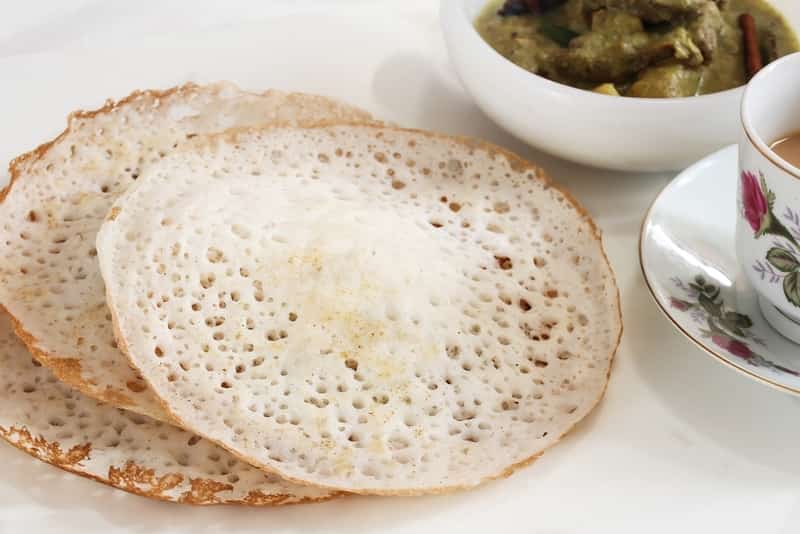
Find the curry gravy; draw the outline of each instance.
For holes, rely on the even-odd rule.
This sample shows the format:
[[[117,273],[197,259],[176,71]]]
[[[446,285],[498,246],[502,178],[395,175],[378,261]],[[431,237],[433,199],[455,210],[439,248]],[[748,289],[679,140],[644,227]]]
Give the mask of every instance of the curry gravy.
[[[800,49],[800,43],[788,21],[767,0],[540,0],[541,4],[550,6],[542,12],[509,12],[506,5],[525,3],[491,0],[474,22],[478,32],[495,50],[522,68],[551,80],[575,87],[609,94],[636,97],[684,97],[719,92],[746,84],[745,51],[738,17],[744,14],[752,15],[764,64]],[[696,12],[668,17],[658,10],[679,11],[696,4]]]

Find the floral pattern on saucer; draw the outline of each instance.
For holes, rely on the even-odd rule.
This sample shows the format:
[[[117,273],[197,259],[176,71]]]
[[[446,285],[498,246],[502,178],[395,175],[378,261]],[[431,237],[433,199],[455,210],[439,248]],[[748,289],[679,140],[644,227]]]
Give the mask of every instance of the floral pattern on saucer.
[[[782,216],[786,223],[785,225],[774,213],[776,196],[768,187],[764,175],[759,170],[759,179],[753,172],[745,171],[741,173],[741,188],[743,216],[752,229],[756,239],[768,234],[776,238],[767,252],[764,263],[757,260],[752,267],[761,278],[769,283],[781,283],[786,299],[795,306],[800,307],[800,243],[800,213],[787,206]]]
[[[689,314],[693,322],[701,326],[699,330],[701,336],[707,339],[731,356],[754,367],[768,368],[800,377],[800,372],[777,364],[765,358],[752,348],[752,344],[767,349],[766,342],[753,334],[750,330],[754,323],[749,316],[727,307],[720,295],[720,288],[714,284],[707,282],[703,276],[696,276],[693,280],[687,283],[677,277],[671,279],[675,286],[684,293],[684,298],[670,297],[670,305],[673,309]]]

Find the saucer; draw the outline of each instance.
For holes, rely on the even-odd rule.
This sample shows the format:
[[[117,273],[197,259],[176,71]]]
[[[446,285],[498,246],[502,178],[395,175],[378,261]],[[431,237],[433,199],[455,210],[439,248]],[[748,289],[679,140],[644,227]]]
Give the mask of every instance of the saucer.
[[[640,236],[639,251],[641,267],[646,284],[659,307],[676,328],[710,355],[750,377],[784,391],[800,395],[800,346],[782,336],[768,324],[762,313],[758,297],[736,259],[735,241],[738,150],[736,146],[730,146],[707,157],[682,172],[657,196],[644,219]],[[782,274],[766,262],[757,262],[750,267],[763,278],[779,282]],[[786,219],[784,224],[800,231],[800,220]]]

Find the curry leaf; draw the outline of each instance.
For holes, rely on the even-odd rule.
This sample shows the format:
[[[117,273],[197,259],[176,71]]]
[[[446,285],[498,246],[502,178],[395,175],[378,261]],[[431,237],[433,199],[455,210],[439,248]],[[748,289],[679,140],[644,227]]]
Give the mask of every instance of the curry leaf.
[[[552,23],[543,18],[540,23],[540,32],[545,36],[556,43],[563,48],[568,46],[570,41],[579,35],[579,34],[567,28]]]
[[[772,247],[768,252],[766,256],[767,261],[775,268],[782,272],[791,272],[796,270],[800,265],[800,263],[790,251],[779,247]]]
[[[783,287],[786,298],[793,304],[798,307],[800,307],[800,272],[796,271],[789,274],[784,278]]]

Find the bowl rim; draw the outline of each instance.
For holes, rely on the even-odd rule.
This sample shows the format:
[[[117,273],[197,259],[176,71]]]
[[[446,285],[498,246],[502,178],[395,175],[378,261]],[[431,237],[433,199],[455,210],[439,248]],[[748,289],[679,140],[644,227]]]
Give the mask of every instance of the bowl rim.
[[[525,82],[551,90],[563,91],[568,96],[593,100],[599,104],[601,100],[607,103],[609,98],[617,99],[619,105],[628,107],[647,106],[658,106],[662,108],[669,108],[679,106],[707,104],[714,100],[721,100],[734,97],[741,98],[747,84],[741,86],[713,93],[683,97],[658,98],[646,97],[631,97],[607,95],[587,90],[572,87],[568,85],[553,81],[520,67],[499,53],[486,42],[476,29],[473,21],[467,12],[467,3],[471,0],[441,0],[440,11],[442,22],[445,26],[453,17],[455,23],[461,26],[462,32],[474,43],[479,42],[482,49],[490,56],[499,60],[498,65],[508,72],[526,74],[530,82]],[[483,0],[484,7],[492,0]]]

